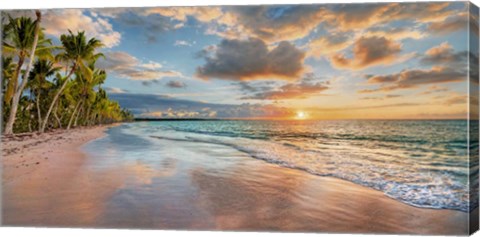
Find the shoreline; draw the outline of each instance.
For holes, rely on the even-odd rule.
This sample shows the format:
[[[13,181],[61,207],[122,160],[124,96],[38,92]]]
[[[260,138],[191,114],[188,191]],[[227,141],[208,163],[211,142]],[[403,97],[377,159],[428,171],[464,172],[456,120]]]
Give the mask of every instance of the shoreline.
[[[320,197],[321,207],[309,206],[325,216],[314,216],[326,223],[303,223],[295,223],[274,227],[268,225],[262,226],[253,219],[237,216],[233,212],[226,215],[219,205],[229,205],[229,200],[236,200],[240,196],[251,197],[264,205],[257,208],[267,208],[277,200],[249,191],[248,185],[244,187],[245,180],[223,180],[197,169],[193,170],[191,174],[201,192],[201,197],[213,200],[201,200],[202,209],[212,209],[216,217],[213,227],[204,223],[181,227],[157,225],[160,223],[136,223],[140,220],[118,217],[124,221],[111,223],[109,219],[99,223],[96,220],[103,217],[108,210],[107,202],[114,196],[118,187],[125,188],[122,168],[114,171],[109,170],[96,174],[81,171],[88,159],[101,158],[101,153],[93,158],[80,149],[85,145],[104,136],[107,129],[115,125],[101,126],[75,129],[36,135],[6,144],[2,140],[3,170],[2,176],[4,213],[4,225],[23,226],[97,227],[162,229],[237,230],[251,231],[258,230],[262,231],[327,232],[358,233],[364,232],[393,233],[425,233],[454,234],[468,233],[467,221],[469,213],[454,210],[422,208],[412,206],[393,199],[379,191],[337,178],[316,176],[302,171],[279,166],[260,160],[249,158],[252,164],[261,164],[262,173],[274,174],[275,179],[282,176],[286,183],[268,184],[277,189],[297,189],[295,185],[288,180],[298,180],[309,184],[309,189],[303,198],[310,200],[307,206],[315,203],[315,197]],[[70,192],[87,193],[67,200],[66,204],[51,214],[47,212],[53,203],[52,196],[60,196],[64,194],[63,188]],[[347,220],[352,211],[357,213],[360,220],[350,224]],[[111,180],[105,183],[95,184],[91,178],[97,176]],[[244,193],[228,188],[239,184]],[[176,145],[180,146],[186,143],[167,143],[171,146]],[[338,220],[329,220],[332,214]],[[26,151],[19,154],[14,153],[19,150]],[[135,173],[138,177],[144,174]],[[414,227],[421,229],[409,230]],[[242,153],[242,159],[247,156]]]

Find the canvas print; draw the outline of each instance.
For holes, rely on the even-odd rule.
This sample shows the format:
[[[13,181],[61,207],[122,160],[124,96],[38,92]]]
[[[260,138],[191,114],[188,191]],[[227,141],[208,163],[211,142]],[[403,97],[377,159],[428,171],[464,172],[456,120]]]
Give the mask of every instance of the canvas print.
[[[6,10],[1,12],[2,40],[2,159],[2,226],[250,231],[467,235],[478,229],[478,154],[479,12],[475,5],[466,1],[444,2],[223,6],[183,6],[136,8]]]

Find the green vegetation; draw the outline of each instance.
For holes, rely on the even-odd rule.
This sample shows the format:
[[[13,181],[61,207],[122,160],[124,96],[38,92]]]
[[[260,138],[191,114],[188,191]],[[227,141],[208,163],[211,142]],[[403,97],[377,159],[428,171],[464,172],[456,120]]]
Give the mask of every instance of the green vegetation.
[[[3,98],[2,107],[3,125],[2,130],[5,135],[26,132],[43,132],[50,129],[62,128],[67,129],[79,126],[87,126],[133,120],[133,115],[127,110],[120,108],[118,103],[109,99],[105,90],[101,87],[107,77],[106,71],[95,68],[97,59],[105,56],[97,51],[104,45],[95,38],[87,39],[85,32],[74,33],[70,31],[60,37],[61,46],[54,46],[51,39],[45,38],[41,24],[41,13],[36,10],[36,20],[26,17],[13,18],[9,16],[2,17],[2,91]]]

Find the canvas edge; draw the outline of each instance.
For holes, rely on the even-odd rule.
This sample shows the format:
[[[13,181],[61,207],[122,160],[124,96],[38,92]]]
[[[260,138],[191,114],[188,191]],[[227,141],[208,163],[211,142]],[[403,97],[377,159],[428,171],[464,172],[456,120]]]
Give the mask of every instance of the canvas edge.
[[[479,157],[478,150],[474,147],[478,147],[479,139],[479,106],[479,67],[478,63],[479,49],[479,39],[478,35],[479,27],[479,8],[474,3],[470,2],[468,4],[468,46],[468,104],[468,139],[469,173],[469,179],[470,205],[478,204],[479,193],[473,193],[474,190],[478,190],[479,186],[479,181],[475,179],[474,173],[478,173],[478,163]],[[470,235],[479,230],[479,208],[477,207],[469,212],[468,233]]]
[[[3,55],[3,50],[2,52],[3,47],[3,24],[4,10],[0,10],[0,35],[2,35],[0,39],[0,43],[2,47],[0,47],[0,59]],[[3,194],[3,182],[1,182],[0,185],[0,227],[4,226],[3,223]],[[3,129],[3,116],[0,116],[0,132],[3,132],[2,127]],[[0,177],[3,177],[3,162],[0,162]],[[3,80],[4,80],[2,76],[3,73],[0,73],[0,83],[3,84]],[[4,71],[3,70],[3,62],[0,62],[0,72]],[[3,103],[0,103],[0,112],[1,110],[3,115]],[[0,95],[2,99],[3,97],[3,92],[4,91],[0,90]],[[4,145],[0,142],[0,148]]]

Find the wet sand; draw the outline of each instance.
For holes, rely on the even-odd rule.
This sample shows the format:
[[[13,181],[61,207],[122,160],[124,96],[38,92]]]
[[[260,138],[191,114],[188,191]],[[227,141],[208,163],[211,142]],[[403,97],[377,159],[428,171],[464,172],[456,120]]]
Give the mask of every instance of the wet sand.
[[[426,209],[410,206],[389,198],[380,192],[338,179],[312,175],[302,171],[285,168],[254,159],[243,153],[228,147],[218,145],[168,141],[145,137],[137,137],[124,133],[117,126],[108,132],[108,136],[86,146],[82,146],[88,141],[105,136],[105,127],[98,127],[28,138],[21,142],[3,141],[2,153],[3,176],[3,224],[9,226],[30,226],[165,229],[260,231],[375,233],[455,234],[468,234],[468,214],[459,211]],[[142,152],[148,148],[149,153]]]

